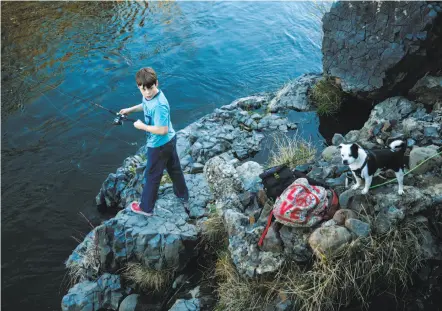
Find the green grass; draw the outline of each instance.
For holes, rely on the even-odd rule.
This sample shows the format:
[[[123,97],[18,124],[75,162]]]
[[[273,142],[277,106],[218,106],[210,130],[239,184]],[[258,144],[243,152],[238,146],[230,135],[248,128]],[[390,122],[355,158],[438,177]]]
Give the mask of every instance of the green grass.
[[[318,115],[323,116],[330,116],[336,114],[340,110],[343,99],[343,93],[339,86],[337,86],[331,78],[323,78],[312,87],[310,91],[309,96],[311,100],[317,108]]]
[[[275,148],[270,153],[268,163],[268,167],[271,167],[279,165],[286,164],[291,168],[295,168],[297,166],[308,162],[314,159],[317,152],[316,148],[309,142],[297,135],[291,138],[284,134],[277,134],[273,136],[273,140],[275,144]]]

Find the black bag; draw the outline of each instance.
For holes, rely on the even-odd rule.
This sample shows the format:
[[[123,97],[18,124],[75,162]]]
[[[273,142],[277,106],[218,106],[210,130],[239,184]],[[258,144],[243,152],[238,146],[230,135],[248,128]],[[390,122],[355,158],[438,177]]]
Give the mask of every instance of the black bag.
[[[267,197],[268,197],[274,200],[296,179],[293,173],[290,168],[286,165],[281,165],[270,168],[259,175],[262,181],[264,187],[266,191]]]
[[[324,183],[318,181],[308,177],[307,175],[300,171],[294,170],[292,171],[286,164],[281,165],[270,168],[259,175],[261,179],[266,192],[267,197],[271,198],[274,200],[291,184],[298,178],[306,178],[310,185],[315,185],[320,186],[326,189],[330,189],[330,187]]]

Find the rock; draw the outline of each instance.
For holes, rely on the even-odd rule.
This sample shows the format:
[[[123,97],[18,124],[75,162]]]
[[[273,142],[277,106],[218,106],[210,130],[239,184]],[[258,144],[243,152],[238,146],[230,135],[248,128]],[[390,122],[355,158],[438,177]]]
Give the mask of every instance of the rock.
[[[334,146],[338,146],[346,141],[345,140],[345,139],[343,135],[337,133],[335,134],[334,135],[332,139],[332,143]]]
[[[391,188],[387,187],[383,187],[378,189],[374,195],[374,198],[377,203],[376,208],[377,211],[380,211],[386,208],[393,206],[399,207],[407,215],[412,215],[426,210],[432,204],[432,200],[430,196],[426,194],[421,190],[415,187],[409,186],[404,186],[404,195],[398,195],[396,191]]]
[[[439,137],[438,130],[439,132],[439,128],[434,126],[430,126],[428,127],[424,127],[424,136],[429,137],[433,137],[437,138]]]
[[[207,161],[207,162],[204,168],[204,174],[208,182],[211,187],[213,193],[216,198],[220,198],[226,195],[231,195],[229,194],[243,191],[243,185],[241,180],[235,167],[223,158],[219,156],[217,156]]]
[[[134,294],[127,296],[121,303],[118,309],[118,311],[160,311],[161,309],[161,304],[153,304],[151,303],[151,299],[145,296],[141,296],[137,294]]]
[[[203,172],[204,166],[203,164],[199,163],[194,163],[191,165],[190,172],[192,174],[194,174]]]
[[[433,106],[439,102],[442,102],[442,76],[434,76],[426,75],[418,81],[409,92],[408,95],[410,98],[418,102]]]
[[[306,111],[311,109],[308,99],[308,92],[311,87],[322,77],[316,74],[304,74],[299,77],[293,81],[288,83],[281,89],[277,91],[276,95],[270,102],[267,109],[271,112],[276,112],[280,110],[289,109],[294,109],[300,111]]]
[[[264,171],[260,164],[252,161],[249,161],[236,168],[238,175],[242,182],[243,186],[246,191],[254,192],[258,192],[262,187],[261,178],[258,176]]]
[[[264,206],[261,212],[260,216],[258,220],[258,224],[264,225],[266,224],[271,211],[272,211],[273,207],[273,205],[272,205],[267,202]]]
[[[340,149],[337,148],[339,147],[333,146],[329,146],[323,150],[322,154],[322,158],[326,161],[331,161],[335,156],[340,154]]]
[[[286,226],[282,226],[279,232],[281,240],[282,240],[284,249],[284,253],[294,260],[298,262],[304,262],[308,261],[311,257],[312,253],[308,245],[308,238],[312,231],[310,228],[298,228]]]
[[[199,299],[197,299],[193,298],[193,299],[186,300],[182,299],[178,299],[174,304],[169,310],[170,311],[199,311],[200,309],[200,303]]]
[[[313,250],[316,255],[321,258],[323,254],[327,257],[331,256],[339,252],[347,243],[351,241],[351,234],[345,227],[335,226],[329,227],[322,227],[318,228],[313,232],[309,238],[309,244]]]
[[[359,137],[360,133],[360,131],[356,130],[352,130],[345,135],[345,139],[346,143],[354,143],[358,142]]]
[[[339,199],[339,201],[341,208],[347,208],[349,203],[350,199],[361,191],[349,189],[340,194]]]
[[[376,105],[371,112],[369,118],[365,123],[363,128],[359,132],[357,142],[365,147],[370,149],[375,146],[368,146],[364,141],[368,141],[372,136],[376,136],[377,132],[376,131],[380,132],[385,122],[392,120],[402,120],[409,116],[413,112],[422,107],[422,105],[413,102],[403,97],[396,97],[389,98]],[[416,124],[414,119],[410,119],[408,126],[412,129],[416,129]]]
[[[137,262],[158,270],[172,268],[179,270],[185,267],[192,257],[196,255],[194,248],[197,242],[197,231],[195,226],[186,222],[188,216],[178,199],[174,197],[167,200],[163,197],[157,201],[153,217],[147,217],[134,213],[128,209],[119,212],[116,217],[106,221],[89,233],[85,239],[73,252],[65,264],[68,269],[80,269],[82,278],[87,279],[96,275],[98,271],[114,273],[127,265],[128,261]],[[171,193],[166,196],[174,195]]]
[[[263,251],[268,252],[281,253],[282,251],[282,242],[278,234],[275,230],[275,223],[273,223],[271,227],[269,229],[263,242],[263,244],[261,248]]]
[[[133,294],[128,296],[127,296],[121,303],[118,309],[118,311],[136,311],[138,300],[139,295],[137,294]]]
[[[393,206],[389,206],[391,207],[384,207],[377,215],[374,222],[374,229],[376,233],[381,234],[388,232],[392,227],[397,225],[400,221],[404,219],[405,215],[403,211]]]
[[[78,283],[70,289],[68,293],[63,297],[61,307],[62,311],[97,311],[101,309],[110,309],[117,310],[119,305],[123,298],[128,293],[125,289],[121,287],[119,275],[113,275],[106,273],[95,281],[89,281],[89,280]]]
[[[358,219],[350,218],[345,221],[345,227],[347,228],[357,236],[360,237],[368,237],[371,231],[370,226],[369,224],[359,220]]]
[[[333,188],[341,187],[345,187],[346,178],[346,174],[342,174],[340,177],[336,178],[329,178],[325,180],[325,183],[329,186]]]
[[[252,277],[275,272],[279,270],[283,262],[283,257],[279,253],[260,251],[257,245],[260,236],[264,227],[262,227],[258,230],[244,231],[236,235],[230,236],[229,241],[229,246],[228,248],[230,252],[232,260],[240,274],[248,277]]]
[[[390,95],[399,93],[402,89],[414,84],[428,72],[435,73],[441,69],[441,63],[426,55],[435,55],[442,50],[442,42],[437,35],[441,25],[440,12],[428,8],[426,2],[408,2],[404,3],[390,2],[335,2],[329,12],[325,14],[322,20],[324,33],[322,45],[324,73],[338,78],[344,91],[363,97],[378,99],[384,99]],[[441,6],[438,2],[435,6],[440,10]]]
[[[430,146],[428,147],[416,147],[410,152],[410,156],[409,165],[411,170],[414,169],[413,173],[418,174],[423,174],[433,169],[442,165],[442,156],[440,155],[435,156],[437,154],[437,146]],[[434,157],[418,167],[417,167],[421,162],[433,156],[434,155]]]
[[[243,214],[239,212],[232,209],[227,209],[224,214],[224,218],[228,235],[231,236],[238,234],[242,231],[243,231],[243,227],[247,226],[249,223],[249,218],[247,217]]]
[[[321,224],[321,227],[327,227],[336,226],[337,224],[335,220],[331,219],[327,221],[326,221]]]
[[[355,212],[351,210],[347,209],[341,209],[337,211],[336,211],[333,217],[333,219],[337,225],[344,225],[347,219],[355,218],[357,217]]]

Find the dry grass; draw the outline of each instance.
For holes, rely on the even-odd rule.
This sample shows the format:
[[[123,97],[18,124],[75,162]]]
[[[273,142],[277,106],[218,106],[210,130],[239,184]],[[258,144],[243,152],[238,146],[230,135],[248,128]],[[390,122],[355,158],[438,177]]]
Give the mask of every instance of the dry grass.
[[[217,292],[219,296],[218,306],[214,310],[233,311],[260,310],[265,310],[265,306],[275,297],[272,297],[267,289],[269,284],[258,279],[247,279],[240,276],[236,270],[229,256],[228,252],[224,252],[219,258],[216,264],[215,273],[218,283]]]
[[[209,218],[203,222],[201,233],[202,231],[202,243],[211,248],[215,252],[221,249],[226,249],[228,244],[228,238],[227,233],[225,229],[223,219],[221,215],[215,210],[209,214]]]
[[[314,159],[317,151],[313,144],[296,135],[292,139],[285,134],[279,134],[273,136],[274,143],[276,148],[270,152],[270,154],[268,166],[271,167],[279,165],[286,164],[291,168],[294,168],[298,165],[306,163]]]
[[[370,237],[364,240],[354,240],[339,256],[332,258],[323,258],[314,262],[311,269],[303,271],[295,264],[287,265],[286,269],[282,269],[276,277],[272,291],[281,291],[296,301],[299,310],[313,311],[320,310],[338,310],[341,306],[345,306],[352,302],[357,301],[367,307],[368,300],[372,295],[384,289],[388,289],[394,293],[399,289],[406,289],[411,277],[412,273],[418,269],[423,261],[423,255],[420,251],[419,245],[423,237],[419,225],[409,221],[400,225],[397,230],[393,229],[387,233],[379,236]]]
[[[323,115],[328,116],[336,114],[340,109],[342,103],[343,97],[343,93],[341,89],[334,83],[332,79],[328,78],[324,78],[315,84],[311,89],[309,94],[310,98],[316,106],[318,115]]]
[[[172,279],[173,274],[173,270],[156,270],[138,263],[129,263],[123,273],[124,276],[127,280],[131,281],[141,289],[146,291],[151,290],[149,291],[159,292],[166,288],[170,283]]]

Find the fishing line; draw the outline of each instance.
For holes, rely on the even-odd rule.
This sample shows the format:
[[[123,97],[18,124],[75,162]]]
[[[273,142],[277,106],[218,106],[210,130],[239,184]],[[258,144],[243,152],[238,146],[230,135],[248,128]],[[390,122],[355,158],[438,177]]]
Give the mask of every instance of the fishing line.
[[[52,101],[47,95],[42,92],[38,90],[36,91],[38,92],[47,99],[50,105],[54,107],[59,113],[63,115],[67,118],[72,121],[76,124],[80,122],[80,120],[76,120],[74,119],[70,116],[62,111],[52,103]],[[103,132],[97,129],[91,127],[85,124],[82,124],[82,126],[89,129],[96,134],[99,133],[98,137],[101,138],[104,136],[105,139],[107,134],[108,133],[103,133]],[[112,137],[117,140],[125,143],[132,146],[133,145],[137,145],[136,141],[135,143],[130,143],[117,137]],[[60,93],[73,98],[77,98],[79,97],[69,95],[62,92],[57,89],[50,86],[53,90],[56,90],[60,92]],[[37,83],[39,83],[34,80],[29,78],[31,80]],[[25,81],[29,86],[31,86],[29,83]],[[41,84],[48,85],[44,83],[43,83]],[[106,111],[107,109],[103,107]]]

